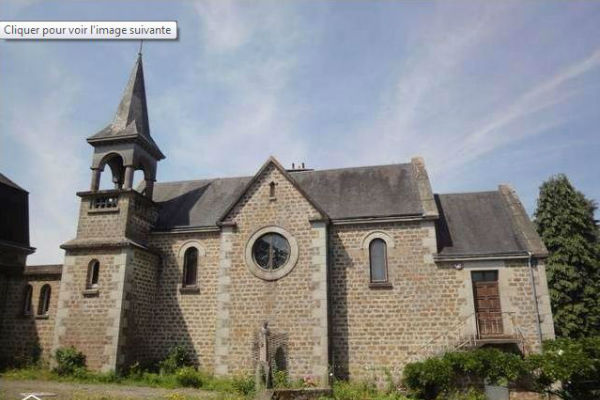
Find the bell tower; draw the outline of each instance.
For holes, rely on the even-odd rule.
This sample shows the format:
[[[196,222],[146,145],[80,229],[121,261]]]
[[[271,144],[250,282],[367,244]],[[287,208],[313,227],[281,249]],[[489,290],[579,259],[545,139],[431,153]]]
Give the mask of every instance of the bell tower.
[[[93,148],[91,183],[90,190],[77,193],[81,200],[76,238],[60,246],[66,251],[58,303],[53,350],[66,346],[74,346],[86,355],[88,367],[95,370],[111,371],[122,368],[144,353],[144,328],[151,317],[159,260],[158,253],[148,247],[148,236],[158,217],[158,208],[152,199],[158,161],[165,158],[150,134],[142,59],[139,53],[112,123],[86,140]],[[100,190],[102,170],[109,167],[113,188]],[[134,186],[134,173],[141,170],[145,179],[138,192]]]
[[[90,190],[94,192],[99,190],[101,172],[108,165],[112,173],[112,179],[115,189],[132,189],[134,172],[141,169],[144,174],[144,190],[146,197],[152,198],[153,184],[156,178],[157,162],[165,157],[151,136],[150,132],[146,99],[142,57],[140,53],[134,66],[113,121],[106,127],[87,139],[88,143],[94,147],[94,152],[92,164],[92,177]]]

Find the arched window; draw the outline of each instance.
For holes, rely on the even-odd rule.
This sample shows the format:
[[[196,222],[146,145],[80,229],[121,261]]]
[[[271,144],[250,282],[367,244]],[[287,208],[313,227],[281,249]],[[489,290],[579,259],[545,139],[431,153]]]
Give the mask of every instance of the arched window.
[[[86,287],[88,289],[95,289],[98,287],[99,279],[99,272],[100,264],[98,260],[92,260],[88,266],[88,269]]]
[[[24,292],[23,307],[23,314],[26,315],[32,315],[32,300],[33,288],[29,283],[25,288]]]
[[[190,247],[185,251],[184,256],[183,281],[182,283],[183,287],[197,286],[197,276],[198,254],[198,249],[195,247]]]
[[[50,303],[51,289],[50,285],[46,284],[41,288],[41,289],[38,308],[38,315],[42,316],[48,314],[49,307]]]
[[[370,269],[370,278],[372,283],[388,282],[387,265],[387,247],[386,243],[383,239],[377,238],[370,242],[369,247]]]

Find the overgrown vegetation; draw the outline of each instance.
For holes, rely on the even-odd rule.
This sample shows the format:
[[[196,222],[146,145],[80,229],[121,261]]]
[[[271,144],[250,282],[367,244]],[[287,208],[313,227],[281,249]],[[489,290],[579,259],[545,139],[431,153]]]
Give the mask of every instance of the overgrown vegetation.
[[[414,397],[425,399],[447,398],[466,388],[480,388],[485,383],[503,385],[518,385],[535,391],[553,394],[563,399],[576,400],[590,400],[600,398],[600,337],[575,340],[561,339],[544,343],[542,354],[534,354],[524,358],[519,355],[505,352],[495,349],[481,349],[470,351],[447,353],[440,357],[432,358],[419,362],[408,364],[404,370],[403,383]],[[553,385],[562,381],[562,387],[557,388]]]
[[[159,369],[161,374],[173,374],[179,369],[186,367],[192,366],[191,356],[189,354],[183,346],[177,345],[170,349],[168,354],[165,359],[161,360],[158,364]]]
[[[549,291],[552,305],[555,330],[558,336],[576,338],[600,335],[600,231],[598,222],[593,218],[597,205],[574,188],[566,176],[562,174],[551,178],[541,185],[535,216],[537,230],[550,254],[546,261]]]
[[[62,376],[69,375],[74,375],[84,373],[86,366],[86,359],[85,355],[73,347],[64,347],[56,350],[55,357],[57,366],[53,369],[57,374]]]
[[[38,364],[32,364],[24,368],[7,370],[1,376],[8,379],[51,380],[84,383],[118,383],[139,386],[159,387],[169,389],[181,387],[190,387],[223,393],[224,398],[237,398],[251,396],[254,392],[254,379],[250,376],[244,376],[224,378],[214,376],[192,366],[191,357],[183,347],[176,346],[171,349],[166,357],[158,362],[144,366],[134,362],[127,371],[123,371],[119,374],[112,372],[102,373],[89,371],[86,367],[84,355],[73,347],[61,348],[56,351],[55,355],[56,367],[51,370],[43,367]]]
[[[362,382],[333,381],[333,400],[395,400],[418,399],[483,400],[483,383],[524,388],[542,393],[550,393],[567,400],[590,400],[600,398],[600,337],[594,338],[572,339],[563,338],[544,343],[542,353],[523,357],[519,354],[504,352],[497,349],[480,349],[469,351],[453,352],[419,362],[409,364],[405,367],[402,382],[397,382],[389,371],[383,369],[380,375],[372,378],[380,378],[379,389],[374,380]],[[135,362],[127,371],[120,374],[91,372],[86,369],[84,356],[73,347],[56,350],[56,367],[52,370],[36,366],[4,372],[3,377],[10,379],[37,379],[92,383],[116,383],[172,389],[179,387],[188,387],[214,391],[233,398],[252,397],[256,390],[253,375],[224,378],[214,376],[191,365],[191,358],[182,347],[173,348],[164,360],[145,367]],[[286,371],[273,370],[273,383],[276,388],[303,388],[315,386],[313,378],[291,379]]]

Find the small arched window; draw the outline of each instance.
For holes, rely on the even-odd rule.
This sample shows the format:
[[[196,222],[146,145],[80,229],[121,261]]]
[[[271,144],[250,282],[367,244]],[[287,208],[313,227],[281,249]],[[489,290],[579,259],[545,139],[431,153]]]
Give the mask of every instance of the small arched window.
[[[88,289],[95,289],[98,287],[99,279],[99,272],[100,264],[98,260],[92,260],[88,266],[88,269],[86,287]]]
[[[38,315],[43,316],[48,314],[49,306],[50,305],[51,289],[50,285],[46,284],[41,288],[41,289],[38,308]]]
[[[370,279],[372,283],[380,283],[388,281],[387,266],[387,247],[386,243],[383,239],[377,238],[370,242],[369,247],[370,269]]]
[[[25,288],[24,292],[23,305],[23,314],[27,316],[32,314],[32,300],[33,288],[29,283]]]
[[[197,285],[197,277],[198,255],[198,249],[194,247],[190,247],[185,251],[184,256],[183,281],[182,283],[183,287],[192,287]]]

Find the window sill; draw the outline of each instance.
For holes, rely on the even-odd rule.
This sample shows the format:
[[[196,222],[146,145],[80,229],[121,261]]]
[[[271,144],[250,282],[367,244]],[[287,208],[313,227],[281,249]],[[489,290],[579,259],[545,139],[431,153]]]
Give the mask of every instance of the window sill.
[[[45,315],[37,315],[36,314],[35,319],[41,320],[45,320],[49,319],[49,315],[47,314],[43,314]]]
[[[393,287],[392,283],[390,282],[373,282],[369,283],[369,288],[372,289],[392,289]]]
[[[188,286],[180,287],[180,290],[179,290],[181,294],[196,294],[200,293],[200,289],[198,286],[194,285],[195,286]]]
[[[99,294],[99,289],[97,288],[89,288],[91,289],[87,289],[83,290],[83,295],[87,297],[98,296]]]
[[[272,196],[270,198],[269,196],[269,201],[275,201],[278,199],[276,197]]]

